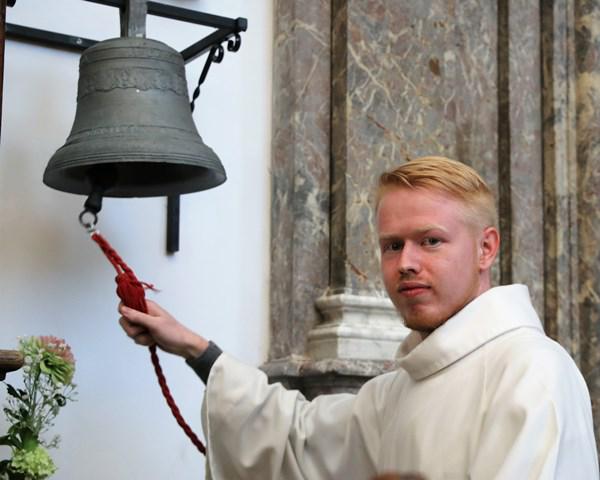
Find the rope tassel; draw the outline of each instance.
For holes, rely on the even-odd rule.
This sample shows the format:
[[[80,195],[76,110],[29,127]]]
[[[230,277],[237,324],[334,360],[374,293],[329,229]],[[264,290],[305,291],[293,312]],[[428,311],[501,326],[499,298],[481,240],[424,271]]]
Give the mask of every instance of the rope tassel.
[[[117,273],[115,280],[117,284],[116,294],[126,306],[144,313],[148,313],[145,297],[145,289],[154,289],[153,285],[139,281],[134,273],[131,269],[122,259],[103,236],[94,230],[91,237],[98,245],[115,269]],[[200,452],[205,455],[205,447],[201,441],[188,424],[184,420],[171,394],[161,367],[156,350],[156,344],[149,347],[151,359],[162,393],[170,409],[177,422],[184,432]]]

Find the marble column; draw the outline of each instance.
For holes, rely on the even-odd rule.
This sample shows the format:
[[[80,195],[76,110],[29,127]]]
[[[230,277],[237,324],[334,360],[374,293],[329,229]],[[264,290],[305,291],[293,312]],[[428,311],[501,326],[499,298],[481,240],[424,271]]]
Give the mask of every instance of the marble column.
[[[600,438],[600,298],[600,230],[598,221],[600,208],[600,108],[600,2],[561,0],[542,4],[543,60],[544,157],[546,276],[546,330],[568,349],[579,365],[590,390],[595,421],[596,437]]]
[[[575,47],[576,57],[575,110],[576,114],[577,224],[577,249],[578,253],[577,270],[577,298],[581,331],[579,347],[581,356],[580,367],[590,389],[593,411],[596,424],[596,436],[600,438],[600,226],[600,43],[600,1],[581,1],[575,3]]]
[[[273,378],[294,387],[301,387],[300,372],[306,362],[306,347],[308,331],[319,320],[314,301],[327,289],[329,281],[329,258],[330,107],[330,0],[303,2],[296,0],[279,0],[275,5],[273,95],[272,189],[271,244],[271,287],[270,292],[271,341],[268,363],[262,367]]]
[[[380,33],[375,27],[378,20],[391,20],[383,9],[364,11],[365,3],[334,0],[332,4],[331,81],[331,204],[330,271],[329,288],[316,304],[321,314],[321,321],[310,331],[308,339],[308,354],[312,360],[342,359],[350,362],[355,359],[371,361],[372,371],[361,373],[369,377],[385,372],[388,362],[394,359],[399,342],[408,334],[392,304],[385,294],[379,272],[378,249],[374,221],[374,195],[377,176],[384,166],[376,152],[381,135],[371,135],[375,120],[367,111],[377,106],[365,104],[374,101],[389,113],[394,108],[389,99],[388,72],[376,69],[380,56]],[[381,83],[369,76],[373,71]]]
[[[578,256],[578,231],[576,121],[576,105],[574,101],[576,88],[576,66],[570,59],[575,57],[575,44],[574,1],[562,0],[551,3],[544,3],[542,7],[543,114],[544,192],[545,301],[546,331],[568,349],[572,356],[580,363],[579,335],[580,331],[579,315],[577,262]]]
[[[498,23],[497,57],[498,81],[498,200],[501,235],[500,270],[499,284],[524,283],[529,287],[533,303],[540,317],[544,319],[544,250],[542,246],[544,232],[543,199],[542,137],[540,33],[540,4],[526,0],[498,0]]]

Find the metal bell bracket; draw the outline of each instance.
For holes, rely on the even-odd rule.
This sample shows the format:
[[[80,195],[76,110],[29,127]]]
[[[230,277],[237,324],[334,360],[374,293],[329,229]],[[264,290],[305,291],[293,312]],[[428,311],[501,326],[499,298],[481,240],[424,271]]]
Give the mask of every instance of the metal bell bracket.
[[[147,1],[147,14],[198,25],[215,28],[216,30],[202,39],[186,48],[180,52],[186,64],[208,52],[211,48],[229,40],[233,39],[228,45],[228,50],[234,52],[239,49],[240,33],[247,30],[247,19],[240,17],[235,19],[206,13],[151,1]],[[5,29],[6,37],[36,42],[48,46],[52,46],[82,51],[98,42],[91,39],[42,30],[10,23],[5,23]],[[88,2],[119,8],[123,12],[128,6],[128,0],[81,0]],[[2,0],[7,2],[8,7],[14,7],[18,0]],[[229,46],[238,44],[237,48],[233,49]]]
[[[144,29],[140,19],[147,14],[208,27],[214,27],[215,31],[180,52],[186,64],[207,52],[209,53],[191,101],[190,107],[193,112],[195,101],[200,93],[200,87],[205,80],[212,63],[220,63],[224,57],[223,42],[227,41],[227,51],[237,52],[241,45],[240,33],[247,30],[247,19],[240,17],[234,19],[205,13],[151,1],[145,2],[145,11],[140,13],[141,0],[81,0],[121,9],[122,33],[139,36]],[[15,6],[17,0],[0,0],[0,53],[3,53],[5,36],[13,39],[31,41],[47,46],[63,48],[78,51],[82,51],[95,44],[95,40],[32,28],[5,22],[4,8]],[[167,253],[173,253],[179,251],[179,222],[180,196],[168,196],[167,205]],[[80,221],[91,233],[95,226],[99,209],[95,211],[87,205],[91,198],[87,198],[85,210],[80,214]],[[3,55],[0,55],[0,106],[2,98]],[[90,223],[84,219],[90,214],[94,217]]]
[[[210,51],[203,69],[199,78],[198,84],[193,93],[191,104],[190,104],[192,113],[194,110],[194,103],[200,93],[200,88],[205,80],[212,63],[221,63],[224,57],[224,50],[221,44],[213,46]],[[228,41],[227,50],[233,52],[237,52],[241,45],[241,36],[237,33],[235,33],[233,39]]]

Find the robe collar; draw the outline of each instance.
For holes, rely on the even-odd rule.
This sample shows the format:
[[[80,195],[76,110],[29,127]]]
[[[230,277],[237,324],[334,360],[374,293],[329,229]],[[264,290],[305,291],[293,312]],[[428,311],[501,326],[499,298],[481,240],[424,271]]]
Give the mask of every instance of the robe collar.
[[[527,286],[517,284],[493,288],[481,294],[424,339],[420,332],[412,331],[401,344],[398,351],[399,365],[415,380],[421,380],[452,364],[499,336],[518,328],[532,328],[543,331],[540,321],[531,303]]]

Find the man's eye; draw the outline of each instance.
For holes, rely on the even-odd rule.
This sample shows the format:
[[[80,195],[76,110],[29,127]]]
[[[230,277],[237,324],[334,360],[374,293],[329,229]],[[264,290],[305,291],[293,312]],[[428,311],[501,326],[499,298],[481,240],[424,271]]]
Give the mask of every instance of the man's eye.
[[[422,244],[425,246],[433,247],[437,246],[441,244],[441,240],[438,238],[432,237],[428,237],[423,240]]]
[[[387,243],[384,247],[383,251],[399,251],[401,250],[403,246],[402,242],[398,241],[394,241]]]

